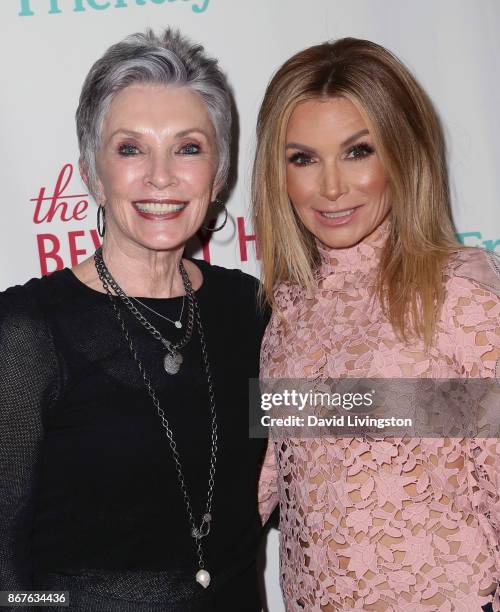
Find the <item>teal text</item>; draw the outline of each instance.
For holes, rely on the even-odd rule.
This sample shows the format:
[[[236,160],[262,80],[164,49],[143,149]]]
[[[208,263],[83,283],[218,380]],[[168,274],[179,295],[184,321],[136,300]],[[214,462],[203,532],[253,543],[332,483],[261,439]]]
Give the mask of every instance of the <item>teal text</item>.
[[[80,13],[84,12],[88,9],[96,11],[103,11],[113,8],[127,8],[134,5],[139,6],[169,4],[177,2],[190,2],[192,11],[197,14],[203,13],[207,10],[210,0],[19,0],[19,10],[18,15],[22,17],[31,17],[41,13],[51,14],[59,14],[69,10],[76,13]]]

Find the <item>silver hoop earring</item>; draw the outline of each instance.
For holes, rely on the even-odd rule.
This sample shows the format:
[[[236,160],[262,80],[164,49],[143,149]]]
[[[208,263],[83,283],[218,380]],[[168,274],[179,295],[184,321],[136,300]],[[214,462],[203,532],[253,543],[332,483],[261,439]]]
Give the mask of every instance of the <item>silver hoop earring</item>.
[[[100,237],[103,238],[105,234],[105,224],[106,226],[105,217],[105,212],[104,207],[100,204],[99,204],[97,212],[97,231]]]
[[[202,226],[202,227],[205,231],[216,232],[222,230],[225,226],[227,222],[228,218],[228,213],[227,208],[222,200],[221,200],[217,198],[215,201],[216,204],[223,207],[225,215],[224,220],[220,226],[212,228],[207,226]]]

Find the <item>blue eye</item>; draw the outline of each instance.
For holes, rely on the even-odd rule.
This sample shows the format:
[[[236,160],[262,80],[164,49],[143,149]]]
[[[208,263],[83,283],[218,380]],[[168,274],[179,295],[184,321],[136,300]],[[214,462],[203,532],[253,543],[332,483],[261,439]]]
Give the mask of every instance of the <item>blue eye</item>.
[[[118,152],[121,156],[129,157],[127,156],[134,156],[140,153],[139,148],[134,145],[128,143],[126,144],[119,145]]]
[[[374,148],[370,145],[366,143],[359,143],[349,148],[346,154],[346,159],[357,160],[365,158],[369,156],[375,152]]]
[[[184,155],[195,155],[199,153],[200,151],[200,146],[196,144],[192,143],[188,143],[188,144],[182,146],[180,150],[179,149],[179,154]]]
[[[296,152],[288,158],[289,163],[298,166],[304,166],[308,165],[313,162],[313,158],[309,154],[302,152]]]

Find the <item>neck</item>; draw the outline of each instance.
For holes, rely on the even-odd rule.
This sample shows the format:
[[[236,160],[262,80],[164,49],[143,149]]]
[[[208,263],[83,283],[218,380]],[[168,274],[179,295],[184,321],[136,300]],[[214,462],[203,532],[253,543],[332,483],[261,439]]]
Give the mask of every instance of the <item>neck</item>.
[[[321,271],[323,275],[338,273],[350,273],[354,274],[363,272],[368,273],[377,269],[382,251],[390,232],[390,221],[387,217],[374,231],[358,243],[352,246],[344,248],[331,248],[317,241],[317,247],[321,257]]]
[[[110,238],[105,240],[103,247],[103,256],[106,266],[113,277],[127,295],[160,298],[176,297],[185,293],[183,284],[179,269],[179,264],[182,258],[183,247],[170,251],[157,251],[140,247],[136,245],[118,244]]]

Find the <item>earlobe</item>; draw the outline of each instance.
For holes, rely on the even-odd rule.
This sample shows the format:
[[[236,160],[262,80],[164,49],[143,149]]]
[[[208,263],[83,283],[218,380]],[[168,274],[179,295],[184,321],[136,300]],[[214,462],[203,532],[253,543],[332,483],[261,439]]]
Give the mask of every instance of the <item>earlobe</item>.
[[[81,159],[79,159],[78,165],[81,178],[83,182],[89,191],[90,191],[89,181],[88,179],[88,175]]]
[[[98,178],[95,185],[91,185],[88,173],[81,159],[79,161],[79,170],[81,178],[86,187],[95,200],[99,205],[105,205],[105,199],[104,194],[101,183]]]
[[[225,186],[224,184],[218,183],[216,185],[215,183],[211,193],[211,202],[214,202],[220,198],[224,190]]]

